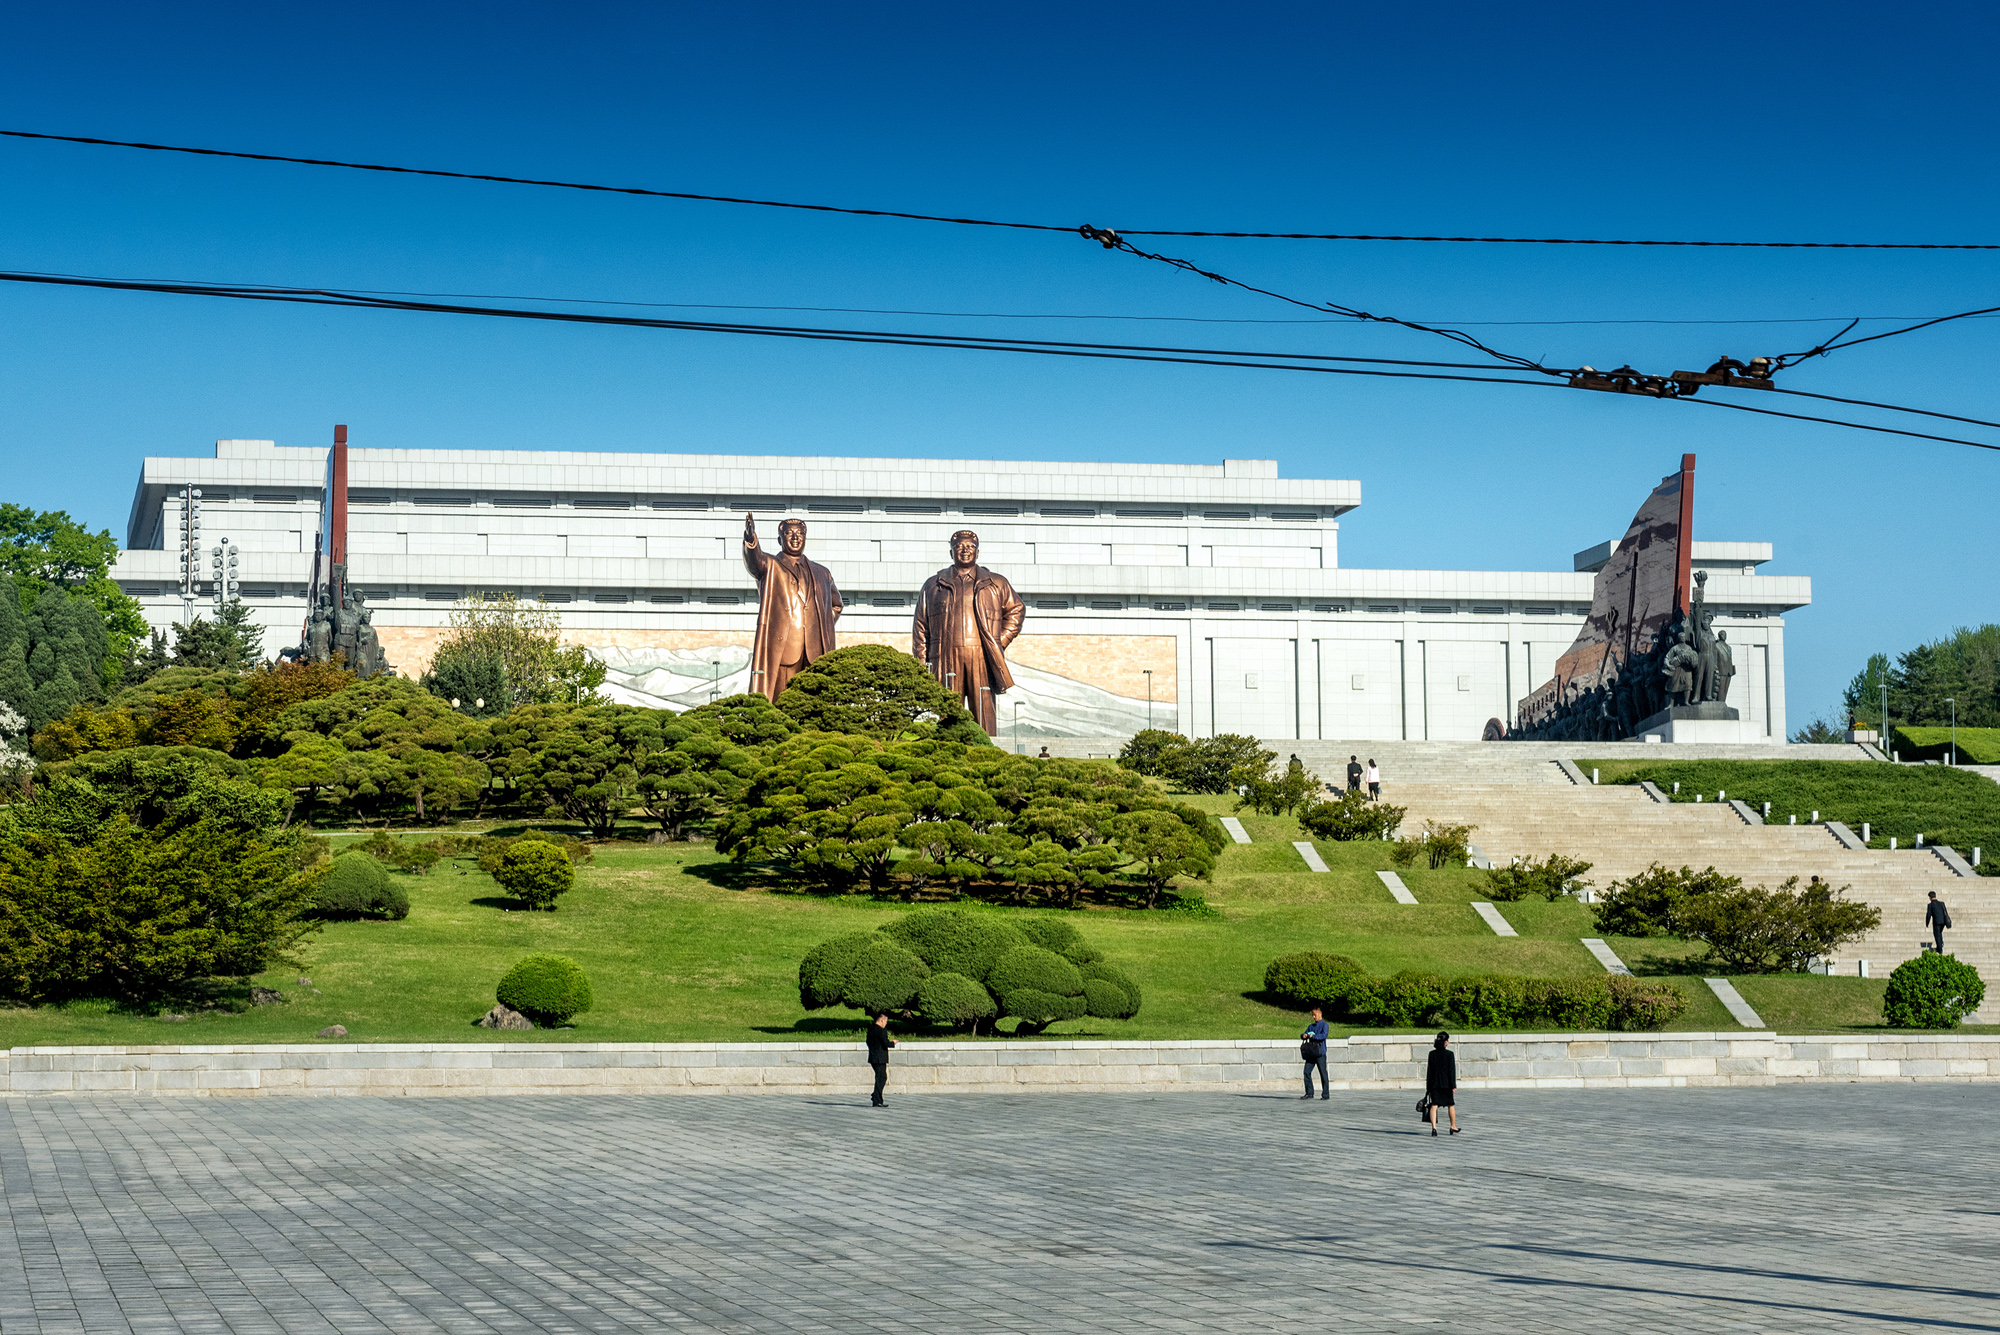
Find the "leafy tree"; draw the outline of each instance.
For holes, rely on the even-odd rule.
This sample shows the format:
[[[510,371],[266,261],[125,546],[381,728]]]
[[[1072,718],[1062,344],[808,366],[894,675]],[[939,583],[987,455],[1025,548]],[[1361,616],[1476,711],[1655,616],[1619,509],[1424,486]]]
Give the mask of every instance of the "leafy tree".
[[[1181,754],[1189,745],[1187,738],[1171,731],[1156,729],[1145,729],[1134,734],[1121,749],[1117,758],[1118,765],[1148,777],[1171,777],[1176,772]]]
[[[660,823],[663,835],[669,840],[683,840],[692,826],[709,823],[730,810],[758,769],[754,750],[739,744],[720,730],[720,722],[714,715],[697,720],[692,713],[660,723],[660,745],[638,761],[637,800],[646,814]],[[768,701],[763,702],[766,710],[776,716]]]
[[[1212,879],[1217,855],[1184,820],[1169,811],[1145,810],[1129,812],[1116,818],[1113,827],[1118,850],[1130,861],[1131,873],[1143,889],[1147,908],[1157,907],[1159,897],[1177,877]]]
[[[173,665],[164,631],[150,630],[146,638],[147,646],[142,653],[135,645],[128,655],[119,683],[128,686],[140,683]]]
[[[1898,966],[1891,974],[1884,996],[1884,1019],[1892,1026],[1901,1028],[1952,1029],[1982,1004],[1986,988],[1976,969],[1952,956],[1926,951]]]
[[[0,656],[0,699],[22,713],[33,731],[71,712],[78,705],[104,699],[103,683],[109,642],[100,610],[85,597],[56,588],[41,589],[31,606],[24,606],[13,585],[0,580]]]
[[[893,770],[882,767],[883,749],[867,736],[806,734],[778,747],[750,785],[738,809],[717,836],[717,849],[741,861],[753,857],[787,864],[808,881],[827,889],[884,888],[890,880],[900,833],[914,817],[908,802],[907,785]]]
[[[884,741],[929,736],[976,746],[991,741],[963,705],[916,658],[883,645],[857,645],[827,653],[799,673],[775,703],[802,730],[865,735]]]
[[[673,745],[666,734],[671,714],[623,705],[552,705],[527,705],[491,725],[491,748],[496,768],[513,780],[525,795],[545,801],[549,808],[586,824],[597,838],[609,838],[617,824],[641,799],[642,777],[655,754]],[[683,725],[675,729],[675,739],[683,739],[693,731]]]
[[[553,912],[557,898],[574,885],[574,867],[568,855],[555,845],[539,840],[527,839],[516,842],[503,854],[493,875],[496,881],[513,896],[535,909]]]
[[[799,730],[790,717],[762,695],[746,693],[720,699],[686,712],[679,717],[688,723],[705,726],[712,723],[722,736],[739,745],[764,746],[787,740]]]
[[[13,583],[21,610],[31,610],[48,590],[63,591],[81,600],[93,611],[99,635],[91,638],[103,647],[90,675],[98,687],[108,688],[116,683],[132,645],[149,632],[139,604],[124,593],[108,573],[119,552],[109,529],[91,533],[64,512],[38,512],[15,504],[0,504],[0,572],[12,577],[0,583]],[[5,672],[0,672],[0,696],[26,711],[20,700],[6,693]],[[4,651],[5,625],[0,623],[0,651]]]
[[[1414,837],[1397,839],[1391,851],[1392,860],[1399,866],[1410,866],[1423,859],[1431,869],[1464,865],[1469,857],[1470,836],[1477,827],[1469,824],[1452,824],[1427,821],[1424,830]]]
[[[301,818],[309,826],[321,795],[337,791],[348,774],[352,758],[345,748],[328,738],[310,733],[300,733],[280,757],[256,762],[257,779],[266,787],[289,793],[302,794],[304,806]]]
[[[45,725],[35,736],[34,751],[44,761],[59,761],[94,751],[117,750],[141,745],[143,735],[141,722],[127,709],[79,706],[66,715]]]
[[[1599,932],[1605,935],[1652,937],[1672,935],[1679,901],[1688,896],[1740,888],[1741,880],[1719,872],[1712,866],[1698,873],[1685,865],[1677,871],[1656,863],[1632,877],[1610,882],[1600,902],[1591,906]]]
[[[1370,800],[1360,790],[1346,790],[1334,799],[1308,803],[1297,813],[1301,827],[1314,838],[1335,841],[1380,840],[1389,838],[1400,826],[1408,808]]]
[[[1776,888],[1738,886],[1683,898],[1673,912],[1673,928],[1676,935],[1708,945],[1708,957],[1731,969],[1747,972],[1804,971],[1814,959],[1827,957],[1841,946],[1859,939],[1880,925],[1882,912],[1866,904],[1842,899],[1843,891],[1816,880],[1803,888],[1795,875]]]
[[[348,754],[333,788],[336,799],[366,813],[409,803],[420,821],[480,800],[491,780],[491,772],[480,758],[492,741],[486,726],[459,713],[407,678],[378,677],[332,694],[292,705],[270,727],[291,746],[311,734],[335,743]]]
[[[1262,774],[1276,758],[1275,752],[1265,750],[1255,738],[1233,734],[1218,734],[1169,753],[1167,778],[1190,793],[1217,794],[1230,791],[1238,781],[1239,772]]]
[[[1579,879],[1593,864],[1559,854],[1552,853],[1541,859],[1530,858],[1518,859],[1509,867],[1487,869],[1488,893],[1495,901],[1512,902],[1536,896],[1552,902],[1561,899],[1565,893],[1589,885]]]
[[[148,722],[147,737],[157,745],[194,746],[225,752],[233,751],[242,728],[241,718],[230,696],[223,690],[208,691],[189,690],[161,702]]]
[[[25,786],[36,769],[36,760],[25,744],[26,720],[22,715],[4,702],[0,702],[0,784],[10,788]]]
[[[1845,728],[1824,718],[1817,718],[1798,728],[1791,730],[1789,739],[1792,744],[1845,744]]]
[[[1236,810],[1252,809],[1262,814],[1292,814],[1315,800],[1321,788],[1318,778],[1295,762],[1282,772],[1245,767],[1236,771],[1231,777],[1240,794]]]
[[[74,766],[43,787],[34,800],[0,812],[0,992],[28,1002],[97,995],[150,1005],[209,977],[253,975],[278,961],[313,927],[303,919],[313,896],[312,855],[296,833],[279,825],[288,802],[228,775],[229,758],[202,759],[190,754],[143,757],[121,751],[93,767]]]
[[[595,696],[607,669],[580,647],[562,647],[560,611],[546,601],[524,602],[511,593],[473,593],[455,606],[422,685],[442,699],[459,698],[462,710],[470,700],[487,699],[486,714],[528,704],[603,703]],[[504,692],[486,694],[488,683],[504,681]]]

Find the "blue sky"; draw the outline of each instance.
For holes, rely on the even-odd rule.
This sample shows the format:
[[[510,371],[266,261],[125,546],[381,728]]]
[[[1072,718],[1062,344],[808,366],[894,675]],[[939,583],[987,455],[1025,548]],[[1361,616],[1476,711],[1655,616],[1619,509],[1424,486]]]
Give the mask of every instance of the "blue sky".
[[[78,5],[14,13],[0,59],[0,127],[922,211],[1113,227],[1768,239],[1999,241],[2000,20],[1978,5],[1535,12],[1481,5],[1220,7],[641,5],[361,5],[335,7]],[[1020,358],[8,287],[0,291],[0,496],[121,530],[142,456],[204,452],[218,436],[320,444],[344,420],[358,445],[1167,460],[1276,457],[1285,475],[1359,478],[1365,502],[1343,525],[1343,565],[1547,570],[1610,535],[1684,450],[1699,454],[1698,537],[1774,541],[1772,572],[1813,576],[1816,604],[1789,620],[1792,719],[1827,710],[1866,656],[1994,617],[1990,520],[2000,454],[1611,395]],[[923,310],[1035,318],[713,312],[719,318],[1460,360],[1450,346],[1404,330],[1293,322],[1309,314],[1065,237],[0,141],[0,269],[648,302]],[[1674,369],[1811,346],[1847,316],[1923,316],[2000,303],[2000,253],[1710,251],[1160,239],[1155,247],[1276,290],[1429,321],[1755,321],[1483,325],[1488,342],[1558,363]],[[1839,355],[1787,373],[1787,386],[1993,418],[2000,323],[1981,319]]]

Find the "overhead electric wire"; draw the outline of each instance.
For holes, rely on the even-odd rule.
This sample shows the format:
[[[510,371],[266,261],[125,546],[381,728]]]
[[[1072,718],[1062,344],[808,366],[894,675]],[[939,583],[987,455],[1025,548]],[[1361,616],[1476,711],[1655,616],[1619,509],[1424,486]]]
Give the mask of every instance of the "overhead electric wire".
[[[1802,421],[1820,423],[1901,436],[1948,443],[1956,443],[2000,452],[2000,444],[1972,441],[1924,433],[1803,414],[1797,414],[1716,399],[1687,396],[1669,396],[1668,401],[1718,407]],[[1914,409],[1896,409],[1900,411],[1921,412]],[[1975,419],[1954,419],[1971,421]]]
[[[1097,358],[1481,383],[1562,387],[1551,381],[1300,364],[1305,361],[1488,370],[1488,365],[1291,353],[1158,347],[926,334],[900,331],[852,330],[673,320],[384,299],[344,290],[111,279],[84,276],[0,271],[0,281],[36,284],[386,310],[792,338],[821,341],[891,344]]]
[[[404,166],[5,129],[0,135],[14,138],[288,164],[708,202],[1020,230],[1074,232],[1079,229],[1068,225],[998,220],[743,197]],[[1127,235],[1225,239],[1267,239],[1384,242],[1664,247],[1991,251],[2000,250],[2000,243],[1849,242],[1572,238],[1395,234],[1364,234],[1166,229],[1118,229]]]
[[[1911,333],[1940,324],[1963,319],[1987,317],[2000,312],[2000,307],[1988,307],[1927,319],[1900,329],[1890,330],[1846,340],[1843,336],[1859,323],[1859,319],[1851,321],[1841,333],[1810,350],[1798,353],[1785,354],[1777,360],[1780,366],[1788,366],[1807,359],[1862,344]]]
[[[401,300],[336,289],[112,279],[78,275],[0,271],[2,282],[372,309],[772,337],[1164,363],[1310,372],[1328,374],[1554,388],[1567,387],[1562,381],[1448,373],[1452,370],[1490,370],[1484,365],[1304,354],[935,335],[896,331],[852,330],[691,321]],[[1714,399],[1675,397],[1675,402],[1694,402],[1766,415],[1994,450],[2000,445],[1802,414],[1795,414]],[[1869,404],[1890,410],[1950,416],[1890,405]],[[1380,369],[1387,366],[1441,368],[1418,371]],[[1366,363],[1362,365],[1307,364],[1325,362]]]

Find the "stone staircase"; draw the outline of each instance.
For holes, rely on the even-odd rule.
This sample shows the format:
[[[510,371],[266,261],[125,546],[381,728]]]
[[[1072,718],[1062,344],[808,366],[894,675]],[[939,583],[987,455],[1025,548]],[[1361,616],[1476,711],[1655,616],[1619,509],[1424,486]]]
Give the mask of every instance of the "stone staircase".
[[[1384,784],[1384,798],[1408,809],[1404,830],[1419,829],[1425,819],[1475,825],[1473,840],[1493,863],[1558,852],[1594,863],[1587,878],[1599,888],[1658,863],[1716,868],[1752,884],[1776,886],[1789,877],[1818,875],[1882,911],[1884,924],[1867,938],[1840,951],[1834,971],[1853,974],[1863,958],[1878,978],[1919,952],[1929,937],[1922,925],[1928,891],[1935,890],[1948,904],[1957,927],[1947,932],[1947,950],[1977,967],[1992,989],[1978,1019],[2000,1024],[2000,879],[1958,876],[1932,850],[1853,850],[1843,847],[1823,825],[1750,824],[1726,803],[1658,803],[1637,786],[1579,786],[1564,780],[1560,784],[1486,783]]]

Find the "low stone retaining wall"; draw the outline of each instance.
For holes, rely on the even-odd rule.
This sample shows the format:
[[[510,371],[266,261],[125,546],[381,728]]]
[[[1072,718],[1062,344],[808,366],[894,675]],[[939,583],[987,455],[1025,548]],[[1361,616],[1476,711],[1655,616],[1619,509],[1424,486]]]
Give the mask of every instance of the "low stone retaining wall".
[[[563,1093],[655,1094],[860,1092],[870,1079],[859,1043],[591,1044],[524,1043],[375,1045],[325,1043],[287,1046],[77,1047],[16,1048],[0,1056],[0,1095],[137,1093],[216,1095],[481,1095]],[[1894,1040],[1780,1036],[1773,1033],[1519,1035],[1454,1042],[1463,1089],[1764,1085],[1803,1081],[2000,1080],[2000,1036],[1936,1036]],[[891,1086],[896,1092],[1287,1091],[1298,1089],[1301,1069],[1295,1040],[906,1042],[895,1052]],[[1328,1046],[1329,1076],[1342,1089],[1420,1089],[1430,1035],[1337,1039]]]

